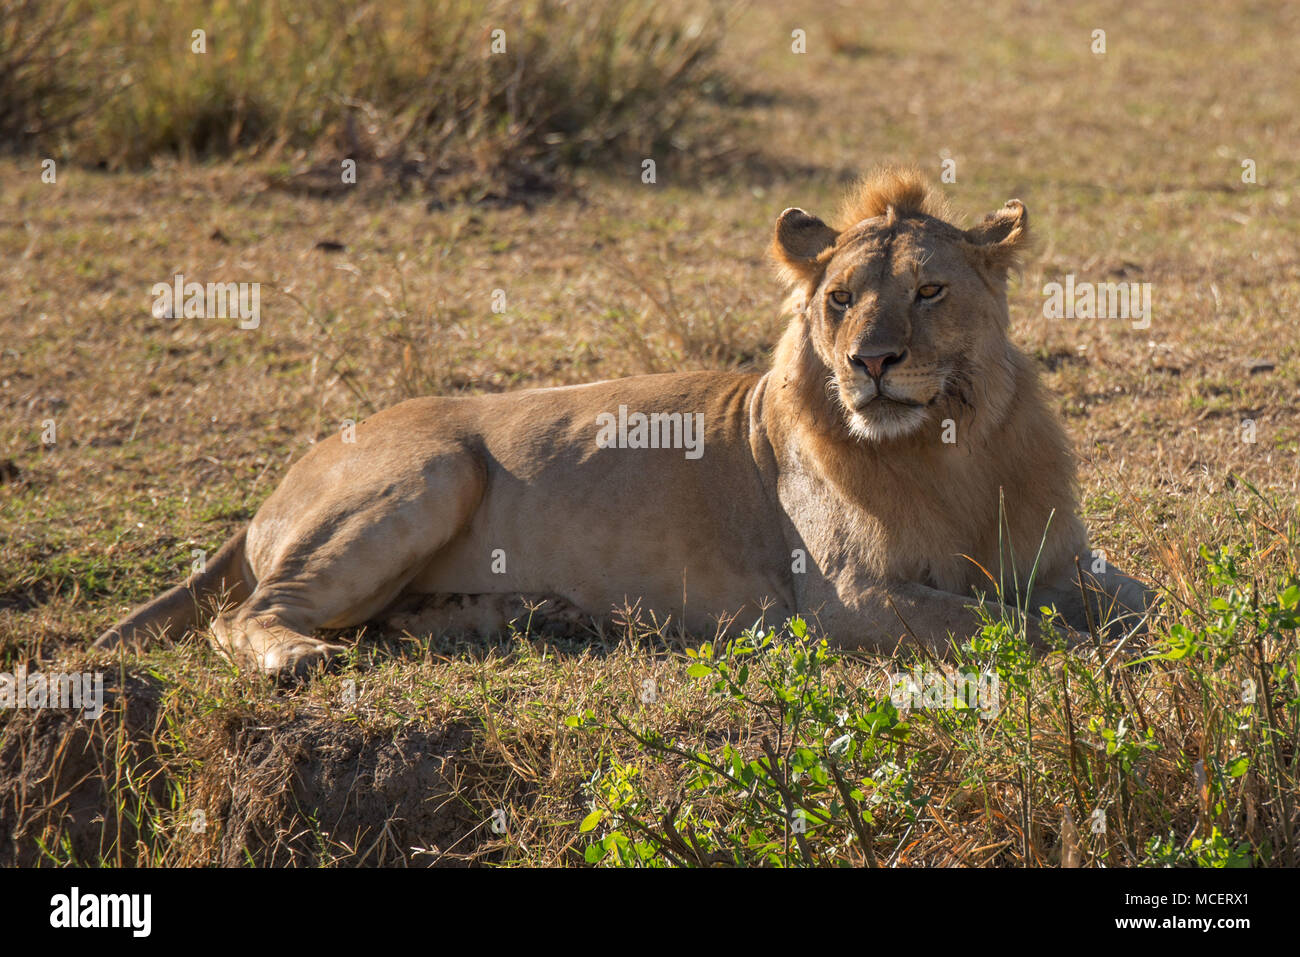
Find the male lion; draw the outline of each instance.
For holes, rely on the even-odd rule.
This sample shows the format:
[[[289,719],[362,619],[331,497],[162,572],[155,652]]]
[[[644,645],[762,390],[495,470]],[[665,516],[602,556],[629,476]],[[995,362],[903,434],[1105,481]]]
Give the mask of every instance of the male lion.
[[[1118,610],[1137,618],[1147,609],[1144,586],[1108,568],[1095,575],[1086,608],[1075,559],[1094,565],[1076,509],[1073,459],[1065,435],[1044,402],[1032,363],[1009,342],[1005,278],[1027,238],[1027,211],[1014,199],[970,230],[959,229],[919,172],[891,169],[865,181],[850,195],[834,227],[800,209],[786,209],[777,221],[771,253],[792,289],[793,315],[766,375],[710,372],[654,375],[500,395],[411,399],[363,421],[349,444],[335,433],[298,461],[248,525],[225,544],[204,571],[133,612],[99,639],[100,646],[180,633],[196,624],[199,603],[221,594],[236,603],[211,624],[214,642],[237,660],[272,673],[300,672],[343,649],[312,635],[316,629],[352,627],[427,595],[439,626],[463,624],[466,610],[505,614],[518,597],[543,598],[597,619],[632,601],[695,632],[713,632],[721,621],[804,615],[838,645],[892,651],[900,641],[919,641],[938,654],[979,629],[975,593],[1010,597],[1036,582],[1025,608],[1055,605],[1076,630],[1091,627]],[[700,446],[682,448],[690,424],[701,423]]]

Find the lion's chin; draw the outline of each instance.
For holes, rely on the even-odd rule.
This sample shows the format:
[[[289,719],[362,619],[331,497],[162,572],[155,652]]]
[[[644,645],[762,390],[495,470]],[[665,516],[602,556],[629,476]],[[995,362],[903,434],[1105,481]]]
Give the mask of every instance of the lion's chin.
[[[921,406],[898,403],[885,399],[877,399],[862,409],[851,413],[849,417],[849,428],[853,435],[861,440],[874,443],[901,438],[914,434],[923,426],[928,417],[927,409]]]

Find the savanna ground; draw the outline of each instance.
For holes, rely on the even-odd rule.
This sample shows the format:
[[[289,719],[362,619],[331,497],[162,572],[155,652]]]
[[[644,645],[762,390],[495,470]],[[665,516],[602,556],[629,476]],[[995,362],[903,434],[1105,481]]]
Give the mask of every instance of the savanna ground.
[[[106,671],[111,703],[97,723],[54,710],[0,712],[0,861],[51,864],[843,863],[893,865],[1270,865],[1299,863],[1296,486],[1300,477],[1300,134],[1293,54],[1300,16],[1294,6],[1143,3],[813,4],[794,0],[670,14],[681,31],[636,35],[607,60],[627,21],[603,33],[553,3],[524,5],[522,49],[551,72],[498,94],[572,106],[572,116],[509,124],[482,93],[493,14],[446,2],[430,8],[461,25],[444,47],[426,43],[411,69],[444,79],[402,101],[405,32],[325,58],[343,74],[323,79],[297,61],[342,32],[335,2],[317,4],[324,28],[284,12],[240,19],[241,4],[215,4],[206,61],[188,48],[203,18],[174,3],[142,16],[87,15],[77,30],[158,51],[147,72],[94,56],[109,78],[35,59],[6,75],[12,155],[0,161],[0,670]],[[200,637],[138,656],[92,654],[90,640],[126,609],[187,575],[194,548],[210,552],[252,515],[295,458],[342,423],[411,396],[552,386],[654,371],[762,367],[783,323],[765,246],[784,206],[830,211],[847,177],[883,162],[915,163],[939,179],[945,158],[956,162],[948,196],[973,219],[1017,196],[1027,203],[1037,243],[1010,292],[1014,339],[1035,356],[1080,454],[1083,511],[1098,549],[1164,595],[1149,643],[1032,658],[1007,623],[992,622],[962,661],[1000,674],[1001,712],[892,709],[887,678],[909,660],[826,653],[799,640],[800,624],[731,647],[637,620],[593,635],[546,636],[528,620],[493,642],[365,628],[339,668],[290,688],[233,670]],[[261,326],[153,316],[150,288],[173,277],[262,283]],[[1042,287],[1065,278],[1152,283],[1151,328],[1116,320],[1044,320]],[[360,155],[358,185],[340,188],[334,171],[344,155]],[[86,116],[50,122],[54,102],[86,103]],[[36,16],[51,6],[7,0],[5,12]],[[224,43],[222,30],[244,29],[259,42]],[[13,78],[27,76],[31,108],[23,111]],[[43,158],[57,158],[57,182],[42,182]],[[642,159],[656,159],[656,183],[642,182]]]

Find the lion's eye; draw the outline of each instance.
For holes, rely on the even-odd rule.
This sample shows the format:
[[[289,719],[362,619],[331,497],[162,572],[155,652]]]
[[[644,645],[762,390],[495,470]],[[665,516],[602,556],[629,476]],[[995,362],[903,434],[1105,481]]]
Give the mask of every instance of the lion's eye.
[[[922,300],[931,300],[936,298],[943,292],[945,287],[940,284],[931,283],[919,287],[916,292],[917,299]]]
[[[829,295],[831,302],[837,307],[842,308],[846,307],[851,303],[853,296],[848,290],[833,290]]]

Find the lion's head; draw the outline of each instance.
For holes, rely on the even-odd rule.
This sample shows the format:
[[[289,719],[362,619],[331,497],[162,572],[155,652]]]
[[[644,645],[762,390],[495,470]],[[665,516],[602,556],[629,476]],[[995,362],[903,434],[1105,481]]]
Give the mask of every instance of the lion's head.
[[[997,419],[1010,400],[1014,382],[1005,287],[1006,275],[1027,238],[1027,212],[1017,199],[967,231],[950,223],[951,213],[918,171],[890,169],[864,181],[851,193],[833,226],[799,208],[786,209],[777,220],[772,252],[783,275],[790,282],[812,354],[820,361],[829,391],[842,410],[844,427],[856,438],[877,443],[914,435],[946,416],[951,401],[983,411],[985,420]]]

